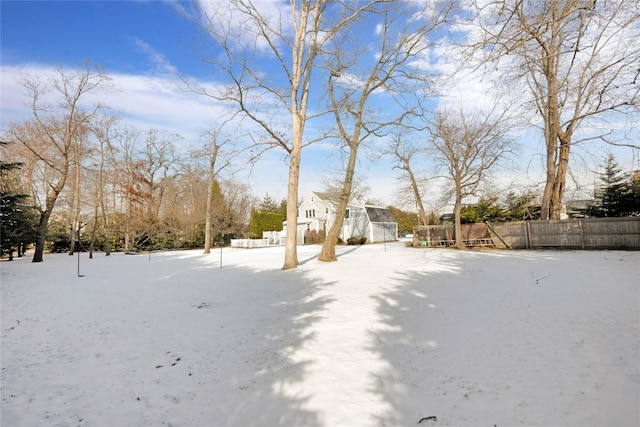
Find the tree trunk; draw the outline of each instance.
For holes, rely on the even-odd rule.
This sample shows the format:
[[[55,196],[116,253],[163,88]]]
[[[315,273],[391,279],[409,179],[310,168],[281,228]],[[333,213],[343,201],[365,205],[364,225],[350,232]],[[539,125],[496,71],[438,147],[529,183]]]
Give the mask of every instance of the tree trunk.
[[[349,159],[343,183],[343,187],[339,197],[339,201],[334,222],[331,227],[325,240],[318,261],[329,262],[337,261],[335,250],[338,240],[339,235],[343,225],[346,209],[351,195],[353,179],[357,157],[358,143],[349,143],[350,149]]]
[[[555,180],[555,145],[552,149],[547,148],[546,171],[546,177],[544,190],[542,199],[541,204],[541,219],[550,219],[551,205],[551,198],[553,191],[553,184]]]
[[[105,240],[105,256],[110,256],[110,237],[108,232],[107,219],[107,218],[104,206],[104,197],[101,190],[101,199],[100,197],[101,203],[100,201],[101,206],[102,222],[103,222],[101,226],[102,228]]]
[[[348,203],[349,195],[345,192],[344,187],[346,187],[346,181],[343,187],[343,192],[341,193],[338,205],[336,209],[336,213],[334,221],[323,244],[321,252],[319,256],[319,261],[326,262],[330,262],[337,261],[337,258],[335,249],[338,242],[339,236],[343,226],[345,214]]]
[[[416,204],[418,208],[421,221],[423,225],[427,225],[428,221],[427,215],[425,210],[415,176],[407,161],[406,168],[409,175],[412,189],[413,189],[415,200],[416,198]]]
[[[454,208],[454,233],[455,247],[461,249],[465,247],[462,240],[461,223],[461,211],[462,203],[461,196],[457,193]]]
[[[299,144],[294,142],[290,155],[289,175],[287,197],[287,219],[285,249],[285,256],[283,268],[285,270],[297,268],[298,264],[297,249],[297,237],[298,195],[300,166],[302,130],[298,127],[294,126],[294,141],[296,138],[296,131],[301,133],[298,136]]]
[[[101,230],[104,236],[105,240],[105,255],[108,256],[110,255],[110,245],[107,224],[107,218],[105,210],[104,191],[103,187],[104,175],[104,145],[102,141],[100,144],[100,161],[98,175],[98,202],[96,206],[95,215],[95,220],[97,225],[98,217],[98,204],[99,204],[102,219]],[[94,231],[95,234],[95,228]]]
[[[552,197],[556,180],[556,171],[558,154],[557,149],[558,137],[560,129],[560,116],[558,98],[558,88],[556,72],[555,55],[555,50],[552,44],[549,51],[544,59],[544,72],[547,83],[546,106],[544,111],[546,115],[545,120],[546,167],[546,179],[541,208],[541,219],[551,219],[552,215]]]
[[[51,211],[48,207],[46,210],[40,212],[40,216],[39,223],[36,236],[36,241],[34,257],[33,256],[32,262],[43,262],[43,257],[45,241],[45,237],[47,232],[48,227],[48,223]]]
[[[209,170],[207,200],[205,226],[205,241],[204,254],[209,254],[212,243],[212,215],[215,184],[215,164],[218,150],[218,146],[214,144],[214,148],[210,162],[210,166]]]
[[[568,170],[568,166],[570,150],[570,142],[562,137],[559,154],[558,164],[553,185],[553,190],[551,194],[550,207],[550,219],[561,219],[562,207],[563,200],[565,189],[566,177]]]
[[[98,206],[96,205],[94,209],[94,221],[92,230],[91,234],[91,238],[89,246],[89,258],[92,259],[93,257],[93,253],[95,244],[95,240],[97,231],[98,223]]]

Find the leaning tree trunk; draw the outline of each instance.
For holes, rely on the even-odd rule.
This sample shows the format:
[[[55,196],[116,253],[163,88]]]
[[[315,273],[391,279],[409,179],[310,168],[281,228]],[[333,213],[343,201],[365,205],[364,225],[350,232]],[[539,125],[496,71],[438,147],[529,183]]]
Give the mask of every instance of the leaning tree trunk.
[[[407,171],[409,175],[412,189],[413,189],[414,195],[419,212],[420,218],[423,225],[427,225],[428,221],[427,215],[424,207],[422,199],[416,179],[411,168],[407,164]]]
[[[64,173],[63,179],[54,186],[51,193],[48,196],[45,203],[46,208],[40,211],[40,217],[36,237],[36,244],[34,256],[31,262],[43,262],[43,256],[45,243],[45,239],[48,228],[49,219],[53,210],[59,194],[64,187],[66,179],[66,170]]]
[[[343,225],[346,210],[351,194],[357,156],[358,144],[353,142],[349,144],[350,152],[342,190],[340,195],[334,223],[333,223],[325,240],[319,257],[319,261],[328,262],[337,261],[336,251],[335,250],[338,240],[339,235]]]
[[[43,257],[45,241],[45,237],[47,232],[48,227],[48,223],[51,212],[49,209],[44,209],[46,210],[40,212],[40,217],[36,235],[35,248],[34,256],[31,262],[43,262]]]

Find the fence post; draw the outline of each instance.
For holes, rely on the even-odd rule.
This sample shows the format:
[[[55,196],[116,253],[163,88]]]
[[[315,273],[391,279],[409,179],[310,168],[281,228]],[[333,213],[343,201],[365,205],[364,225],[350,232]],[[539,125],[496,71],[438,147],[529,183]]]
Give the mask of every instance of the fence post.
[[[578,219],[578,223],[580,232],[581,240],[581,248],[584,249],[585,249],[584,233],[582,221],[581,219]]]

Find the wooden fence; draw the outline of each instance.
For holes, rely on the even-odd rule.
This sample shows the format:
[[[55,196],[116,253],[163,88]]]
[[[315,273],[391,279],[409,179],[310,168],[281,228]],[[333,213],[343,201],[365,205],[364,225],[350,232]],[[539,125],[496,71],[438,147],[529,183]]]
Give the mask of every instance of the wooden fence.
[[[505,247],[521,249],[559,248],[576,249],[631,249],[640,250],[640,217],[625,217],[621,218],[593,218],[562,220],[546,220],[483,224],[462,224],[462,238],[466,246],[471,247],[480,246]],[[454,245],[453,224],[449,225],[439,225],[421,226],[414,228],[414,238],[413,245],[428,247]]]

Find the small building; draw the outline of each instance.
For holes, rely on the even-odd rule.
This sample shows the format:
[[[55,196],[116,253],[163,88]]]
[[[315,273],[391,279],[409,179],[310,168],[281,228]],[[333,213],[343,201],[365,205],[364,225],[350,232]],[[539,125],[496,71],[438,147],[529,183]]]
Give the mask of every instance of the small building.
[[[387,208],[370,205],[366,205],[354,197],[348,203],[341,232],[339,237],[345,242],[352,237],[366,237],[367,241],[372,243],[397,240],[398,232],[398,225],[391,211]],[[324,239],[335,220],[338,198],[328,193],[320,192],[311,192],[298,207],[297,234],[299,243],[305,242],[305,236],[313,232]]]

